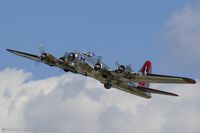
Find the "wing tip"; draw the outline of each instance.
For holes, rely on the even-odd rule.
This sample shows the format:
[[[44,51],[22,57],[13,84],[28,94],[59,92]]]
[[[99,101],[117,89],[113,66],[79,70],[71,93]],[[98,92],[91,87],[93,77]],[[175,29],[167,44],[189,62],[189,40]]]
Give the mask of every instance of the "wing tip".
[[[11,53],[20,52],[15,50],[10,49],[5,49],[9,52]]]
[[[182,79],[188,83],[192,84],[196,84],[196,81],[192,79],[188,78],[184,78]]]
[[[9,52],[12,52],[14,50],[9,49],[5,49]]]
[[[171,96],[174,96],[179,97],[179,95],[174,93],[173,92]]]
[[[18,51],[11,49],[6,49],[7,51],[13,54],[20,53],[20,51]]]

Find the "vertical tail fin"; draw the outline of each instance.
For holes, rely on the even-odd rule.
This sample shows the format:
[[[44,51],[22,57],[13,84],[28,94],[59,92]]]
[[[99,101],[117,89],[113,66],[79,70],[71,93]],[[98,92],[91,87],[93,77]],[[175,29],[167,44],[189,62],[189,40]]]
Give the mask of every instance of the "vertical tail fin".
[[[152,65],[150,61],[146,61],[142,67],[139,71],[141,73],[145,75],[146,74],[150,74],[152,71]],[[139,84],[140,86],[149,87],[149,83],[147,82],[139,82]]]

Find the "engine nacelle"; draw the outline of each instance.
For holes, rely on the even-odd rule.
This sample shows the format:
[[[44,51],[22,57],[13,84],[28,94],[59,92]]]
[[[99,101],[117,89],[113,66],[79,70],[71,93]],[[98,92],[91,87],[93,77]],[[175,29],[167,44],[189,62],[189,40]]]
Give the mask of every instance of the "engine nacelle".
[[[41,61],[47,60],[45,59],[49,56],[48,55],[47,53],[42,53],[39,58],[40,58]]]
[[[123,65],[120,65],[116,71],[118,73],[122,73],[127,72],[128,73],[132,71],[131,67]]]
[[[98,71],[99,70],[107,69],[107,67],[103,64],[98,62],[98,64],[97,62],[94,66],[94,70]]]
[[[118,68],[118,72],[122,73],[126,71],[126,66],[122,65],[121,64]]]
[[[62,57],[58,59],[58,64],[62,65],[66,63],[66,61],[65,57]]]
[[[96,70],[97,71],[102,69],[102,64],[100,63],[96,63],[94,66],[94,70]]]
[[[69,53],[67,57],[69,61],[74,61],[76,57],[76,54],[72,52],[70,53]]]
[[[54,56],[48,53],[42,53],[39,58],[40,58],[40,60],[45,62],[46,63],[50,65],[52,65],[56,64],[57,60]]]

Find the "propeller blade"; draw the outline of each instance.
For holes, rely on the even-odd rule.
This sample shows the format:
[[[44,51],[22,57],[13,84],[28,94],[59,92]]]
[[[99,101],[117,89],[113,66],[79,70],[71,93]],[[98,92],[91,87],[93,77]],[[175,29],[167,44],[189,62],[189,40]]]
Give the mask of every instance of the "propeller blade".
[[[39,46],[38,44],[38,48],[41,54],[45,52],[45,45],[44,44],[40,44]]]
[[[120,66],[119,61],[120,60],[116,60],[113,62],[118,68]]]
[[[102,58],[102,56],[97,56],[97,59],[99,63],[101,62]]]
[[[132,72],[132,65],[130,64],[126,66],[130,72],[131,70]]]
[[[66,51],[63,56],[63,57],[67,57],[69,53],[70,52]]]

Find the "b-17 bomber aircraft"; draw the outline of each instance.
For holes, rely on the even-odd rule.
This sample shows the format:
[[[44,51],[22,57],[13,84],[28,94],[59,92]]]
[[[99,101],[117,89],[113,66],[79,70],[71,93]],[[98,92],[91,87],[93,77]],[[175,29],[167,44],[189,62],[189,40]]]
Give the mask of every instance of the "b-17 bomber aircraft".
[[[103,84],[106,89],[114,88],[148,99],[152,97],[151,95],[152,93],[173,96],[179,96],[173,93],[149,88],[149,83],[167,83],[188,84],[194,84],[197,82],[194,80],[189,78],[172,76],[161,75],[151,74],[152,66],[150,61],[146,61],[138,73],[133,71],[130,65],[123,65],[118,63],[120,62],[116,61],[115,62],[117,69],[112,69],[102,62],[101,56],[98,56],[91,52],[66,52],[64,56],[59,58],[54,57],[54,56],[47,52],[46,53],[43,48],[39,50],[41,52],[40,56],[32,54],[18,51],[9,49],[6,50],[16,55],[23,57],[52,66],[57,67],[62,69],[66,72],[71,72],[73,73],[91,77],[99,81]]]

